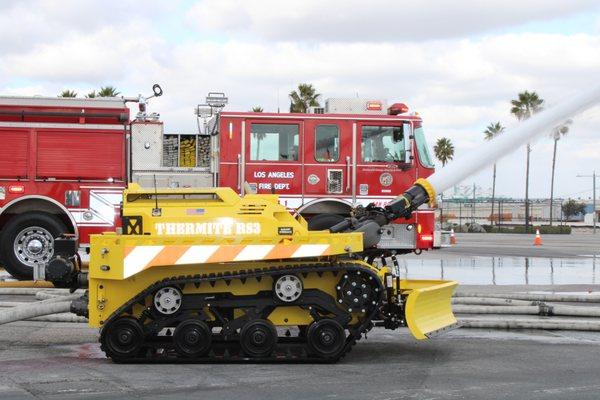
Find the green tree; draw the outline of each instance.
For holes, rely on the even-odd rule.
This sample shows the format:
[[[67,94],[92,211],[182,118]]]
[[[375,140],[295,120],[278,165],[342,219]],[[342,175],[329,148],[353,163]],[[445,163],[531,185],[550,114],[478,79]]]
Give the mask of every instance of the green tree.
[[[60,97],[69,98],[73,98],[77,97],[77,93],[75,91],[69,90],[64,90],[57,96]]]
[[[489,124],[484,132],[485,136],[485,140],[491,140],[498,135],[502,133],[505,129],[499,122]],[[493,224],[494,211],[495,195],[496,173],[496,163],[494,163],[493,168],[493,182],[492,187],[491,210],[491,216],[492,218],[490,222]]]
[[[526,120],[536,113],[542,110],[543,101],[536,92],[525,91],[518,94],[517,99],[511,101],[511,113],[520,121]],[[528,143],[526,153],[527,153],[526,160],[526,174],[525,197],[525,229],[527,233],[529,226],[529,176],[530,154],[531,150],[530,143]]]
[[[550,227],[553,223],[553,202],[554,186],[555,168],[557,148],[557,144],[561,137],[566,135],[569,131],[572,121],[573,120],[569,119],[562,124],[554,128],[552,132],[552,137],[554,142],[553,153],[551,179],[550,207]]]
[[[570,217],[575,215],[584,213],[585,209],[585,203],[576,201],[572,199],[570,199],[562,204],[562,211],[564,216],[567,221]]]
[[[319,107],[320,105],[318,101],[320,94],[316,93],[316,89],[310,84],[302,83],[298,85],[298,89],[291,92],[289,95],[291,101],[290,108],[290,113],[306,113],[309,107]]]
[[[115,87],[109,86],[105,86],[107,87],[101,87],[98,93],[97,92],[97,97],[115,97],[119,95],[120,94]]]
[[[252,112],[262,112],[264,111],[262,107],[260,106],[256,106],[252,108]]]
[[[266,133],[262,132],[253,132],[252,134],[257,141],[256,150],[256,155],[255,160],[259,160],[260,150],[260,148],[262,140],[264,140],[266,136]]]
[[[89,98],[94,98],[98,97],[97,92],[94,90],[90,92],[84,97]]]
[[[442,137],[438,139],[433,147],[435,156],[442,164],[442,166],[445,166],[447,162],[453,159],[454,153],[454,147],[450,139]]]

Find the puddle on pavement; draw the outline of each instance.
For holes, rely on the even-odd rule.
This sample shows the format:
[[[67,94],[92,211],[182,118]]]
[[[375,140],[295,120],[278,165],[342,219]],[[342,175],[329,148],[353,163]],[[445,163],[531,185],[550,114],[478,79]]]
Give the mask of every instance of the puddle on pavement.
[[[499,285],[526,284],[539,285],[562,284],[600,284],[600,257],[570,259],[564,258],[490,257],[455,257],[443,259],[433,259],[429,258],[417,259],[403,259],[399,256],[401,275],[410,279],[440,279],[455,280],[463,284],[469,284],[482,285],[486,284]]]

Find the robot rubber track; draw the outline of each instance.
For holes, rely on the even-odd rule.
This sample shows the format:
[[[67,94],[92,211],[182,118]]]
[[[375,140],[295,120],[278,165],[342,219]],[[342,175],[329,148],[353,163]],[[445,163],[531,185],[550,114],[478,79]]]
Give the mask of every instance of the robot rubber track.
[[[101,348],[114,362],[129,363],[155,363],[266,362],[288,362],[333,363],[342,358],[363,335],[373,327],[373,321],[379,315],[384,299],[385,289],[374,271],[360,262],[344,261],[340,262],[314,262],[301,266],[283,262],[275,262],[270,266],[262,269],[229,271],[215,274],[170,277],[154,284],[138,294],[112,314],[103,326],[100,338]],[[301,279],[315,273],[320,277],[325,273],[333,274],[339,282],[350,275],[359,277],[370,284],[369,304],[363,313],[353,313],[338,306],[340,300],[319,289],[305,289],[293,304],[286,304],[274,296],[272,290],[250,296],[234,296],[230,293],[202,293],[197,291],[204,285],[214,285],[221,281],[226,283],[238,280],[243,283],[250,279],[276,279],[281,276],[294,275]],[[274,349],[266,354],[249,354],[243,350],[240,341],[244,327],[257,323],[259,327],[273,309],[288,305],[309,309],[316,322],[336,320],[348,334],[339,349],[331,353],[315,351],[315,346],[311,346],[309,333],[305,331],[297,336],[278,336]],[[208,325],[211,331],[210,346],[197,355],[181,351],[182,346],[176,346],[176,333],[158,336],[167,327],[179,325],[192,319]],[[172,316],[162,316],[152,310],[152,305],[148,306],[148,299],[161,288],[178,287],[183,293],[180,310]],[[237,318],[227,318],[229,309],[244,308],[250,311]],[[133,315],[135,305],[142,305],[147,308],[137,317]],[[207,318],[206,309],[219,317],[211,321]],[[119,342],[120,331],[130,336]],[[186,287],[195,288],[196,292],[186,294]]]

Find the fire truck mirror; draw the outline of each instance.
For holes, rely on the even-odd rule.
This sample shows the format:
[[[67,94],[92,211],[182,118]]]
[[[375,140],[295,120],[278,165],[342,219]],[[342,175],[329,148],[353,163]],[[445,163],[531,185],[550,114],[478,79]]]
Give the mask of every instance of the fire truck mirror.
[[[154,95],[154,96],[158,97],[162,96],[163,92],[163,91],[160,85],[158,84],[154,84],[152,87],[152,88]]]
[[[395,142],[399,142],[403,141],[404,137],[404,131],[403,126],[393,127],[393,141]]]

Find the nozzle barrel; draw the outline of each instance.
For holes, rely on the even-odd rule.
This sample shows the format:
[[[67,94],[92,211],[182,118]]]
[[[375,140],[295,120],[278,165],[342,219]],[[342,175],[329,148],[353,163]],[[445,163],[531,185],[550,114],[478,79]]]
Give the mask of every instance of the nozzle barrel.
[[[390,214],[391,220],[402,217],[408,218],[412,212],[422,205],[428,203],[434,206],[435,202],[435,190],[427,180],[423,179],[418,179],[412,186],[401,195],[388,204],[385,208]]]
[[[381,227],[398,218],[404,217],[406,218],[410,217],[411,213],[423,204],[430,203],[432,206],[435,202],[435,191],[426,179],[418,179],[413,185],[400,196],[395,199],[389,204],[383,208],[371,204],[364,209],[364,214],[360,216],[346,218],[329,229],[330,233],[346,232],[350,231],[363,233],[363,248],[366,249],[372,248],[378,244],[381,238]]]

